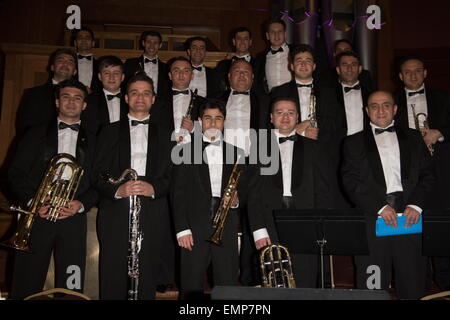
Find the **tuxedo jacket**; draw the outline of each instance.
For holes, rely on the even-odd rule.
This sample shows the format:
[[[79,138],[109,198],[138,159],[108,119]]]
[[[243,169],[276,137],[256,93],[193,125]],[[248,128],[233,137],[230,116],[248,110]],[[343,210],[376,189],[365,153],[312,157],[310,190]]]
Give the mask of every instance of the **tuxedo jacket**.
[[[140,57],[127,59],[124,64],[125,77],[125,81],[123,81],[123,92],[126,92],[126,86],[129,80],[136,72],[145,70],[141,69],[145,66],[144,60],[144,56],[142,54]],[[169,82],[168,73],[169,71],[166,63],[162,62],[158,57],[158,85],[156,90],[158,95],[165,95],[169,88]]]
[[[255,74],[254,81],[258,90],[264,92],[268,95],[270,93],[267,82],[266,73],[266,57],[268,53],[271,50],[270,47],[263,52],[262,52],[257,55],[255,63],[254,74]],[[293,48],[293,45],[288,45],[290,52]]]
[[[346,113],[344,95],[342,87],[343,87],[341,83],[336,82],[335,86],[336,90],[336,95],[341,108],[344,115],[343,121],[345,132],[347,132],[348,128]],[[370,121],[366,112],[365,108],[367,105],[369,95],[372,93],[369,88],[368,88],[362,83],[360,83],[361,89],[362,101],[363,103],[362,108],[364,120],[364,126],[368,126]]]
[[[343,157],[342,173],[344,186],[349,197],[356,207],[362,209],[369,218],[376,219],[378,211],[387,204],[386,199],[387,189],[381,160],[371,127],[367,127],[362,131],[346,138],[343,145]],[[418,206],[423,209],[428,209],[428,199],[434,183],[434,177],[431,158],[419,132],[411,129],[405,129],[396,125],[396,130],[400,152],[401,179],[404,203]]]
[[[93,132],[98,133],[101,127],[105,125],[110,123],[109,111],[108,108],[107,99],[103,90],[96,92],[89,95],[86,100],[87,104],[86,108],[82,114],[82,118],[83,122],[87,123],[87,127]],[[120,100],[120,119],[127,117],[128,111],[128,106],[125,101],[124,94],[122,94],[122,98]]]
[[[250,109],[251,107],[250,116],[250,128],[255,130],[264,129],[268,128],[269,124],[269,101],[268,97],[264,94],[252,89],[250,92]],[[217,98],[227,104],[228,100],[230,96],[231,88],[221,94]]]
[[[268,156],[272,159],[268,164],[259,160],[259,165],[251,167],[252,172],[249,175],[248,213],[250,225],[252,232],[262,228],[266,228],[271,238],[272,242],[277,242],[277,233],[273,217],[273,210],[282,209],[283,187],[283,172],[279,147],[274,133],[272,132],[267,141]],[[296,210],[297,209],[329,208],[331,201],[329,197],[330,183],[325,175],[321,174],[322,166],[327,164],[320,159],[316,157],[317,149],[317,142],[297,135],[298,140],[294,142],[292,160],[291,183],[291,191]],[[275,174],[267,174],[268,172],[260,171],[269,169],[271,167],[277,170]]]
[[[57,115],[55,103],[54,86],[50,78],[45,84],[24,90],[18,110],[16,124],[16,131],[19,136],[25,132],[29,128],[38,125],[46,124],[55,119]]]
[[[314,93],[316,97],[316,116],[318,128],[320,129],[319,134],[319,141],[324,142],[334,140],[337,136],[342,137],[346,134],[345,125],[344,127],[345,112],[339,104],[337,99],[335,90],[331,88],[319,86],[314,82]],[[301,118],[301,112],[300,101],[298,91],[295,80],[289,82],[277,87],[272,88],[271,99],[273,101],[278,98],[288,97],[293,98],[297,101],[299,116],[299,122]]]
[[[190,163],[182,163],[174,166],[173,171],[173,185],[171,190],[172,208],[173,219],[176,233],[189,229],[191,229],[194,239],[207,240],[211,234],[211,224],[212,220],[211,211],[211,202],[212,196],[209,169],[208,164],[203,161],[199,164],[195,164],[194,153],[195,143],[189,143],[182,146],[178,146],[178,153],[189,159]],[[243,150],[225,142],[222,142],[223,158],[222,172],[221,191],[222,195],[227,184],[237,157],[239,154],[244,160]],[[238,165],[242,171],[238,187],[239,208],[244,207],[246,202],[246,191],[245,164]],[[227,154],[234,159],[233,163],[226,164]],[[229,215],[236,215],[235,209],[230,209]],[[231,228],[226,228],[224,232],[237,232],[237,230],[231,230]],[[202,150],[200,141],[199,150]]]
[[[152,121],[159,124],[171,132],[175,130],[174,124],[173,101],[173,94],[171,90],[164,96],[157,96],[154,104],[151,109],[150,114]],[[193,102],[192,100],[193,106],[191,113],[191,119],[196,122],[198,119],[200,108],[206,98],[197,95]]]
[[[93,58],[93,66],[91,83],[90,88],[92,91],[93,92],[97,92],[101,90],[102,88],[102,84],[99,79],[98,75],[99,71],[99,63],[97,59]],[[79,80],[79,76],[78,71],[75,76],[76,79]]]
[[[18,145],[15,156],[8,173],[11,189],[22,208],[26,208],[29,200],[33,198],[40,184],[46,170],[52,157],[58,153],[58,131],[56,118],[48,124],[33,127],[28,130],[23,137]],[[92,206],[96,205],[98,197],[96,191],[92,186],[90,177],[95,149],[95,136],[89,130],[85,130],[82,124],[78,136],[76,150],[76,162],[83,168],[84,172],[79,186],[74,198],[74,200],[79,200],[84,206],[84,213],[88,212]]]
[[[444,137],[444,142],[450,142],[450,93],[443,91],[430,89],[426,88],[426,97],[428,113],[428,121],[431,129],[436,129],[440,131]],[[406,90],[402,90],[395,95],[398,110],[395,119],[398,124],[405,128],[409,128],[408,117],[408,109],[411,106],[407,106]]]
[[[228,77],[229,71],[234,60],[232,59],[226,59],[219,61],[215,69],[214,70],[217,74],[218,79],[219,77],[219,85],[220,91],[225,91],[230,89],[230,87]],[[256,61],[254,57],[251,57],[250,62],[251,65],[253,70],[253,73],[255,73],[255,67]],[[254,80],[253,87],[254,89],[255,87],[256,83]]]

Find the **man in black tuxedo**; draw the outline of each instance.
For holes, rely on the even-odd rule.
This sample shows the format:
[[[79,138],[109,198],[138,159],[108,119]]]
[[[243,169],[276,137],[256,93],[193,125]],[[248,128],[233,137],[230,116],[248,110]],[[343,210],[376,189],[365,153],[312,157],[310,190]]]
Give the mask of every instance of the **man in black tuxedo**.
[[[404,90],[397,92],[396,99],[398,110],[396,117],[398,124],[406,128],[417,129],[418,124],[423,136],[423,140],[428,147],[433,150],[433,157],[434,168],[436,175],[436,185],[431,197],[430,207],[437,210],[446,210],[450,208],[450,201],[448,195],[448,191],[450,188],[450,171],[449,167],[450,159],[450,95],[448,92],[427,88],[424,82],[427,76],[427,71],[423,60],[419,57],[410,56],[403,58],[400,62],[400,69],[399,76],[404,85]],[[450,289],[450,258],[446,257],[433,257],[434,266],[435,280],[439,287],[444,290]],[[428,121],[429,129],[424,128],[424,119]],[[414,114],[420,116],[417,120],[417,125],[414,118]]]
[[[427,259],[421,254],[421,234],[414,234],[383,237],[375,237],[375,219],[382,218],[389,226],[398,227],[397,212],[406,217],[405,228],[418,223],[422,211],[427,208],[427,201],[434,183],[431,158],[419,133],[412,130],[403,128],[393,121],[397,108],[391,93],[379,91],[370,95],[366,109],[370,120],[370,126],[346,139],[343,146],[343,161],[342,172],[344,185],[349,197],[356,206],[365,212],[367,223],[367,235],[370,255],[356,257],[358,288],[366,288],[388,290],[391,279],[391,270],[394,269],[397,296],[401,299],[417,299],[425,295],[426,285],[426,267]],[[374,275],[378,280],[372,281],[372,271],[368,267],[379,266],[379,272]]]
[[[16,131],[19,137],[29,128],[36,125],[46,124],[54,119],[57,115],[55,106],[54,91],[54,86],[60,82],[72,78],[77,72],[77,58],[75,53],[69,49],[59,49],[51,54],[49,61],[50,78],[45,84],[31,88],[25,90],[21,99],[21,103],[18,109]]]
[[[286,41],[286,25],[284,21],[280,19],[273,19],[267,24],[266,33],[266,37],[270,44],[270,48],[257,56],[255,71],[256,84],[259,90],[261,90],[266,93],[270,93],[273,87],[279,86],[292,80],[292,75],[289,69],[289,53],[290,49]]]
[[[270,117],[275,130],[271,130],[266,142],[267,146],[269,162],[264,164],[260,163],[258,172],[249,183],[248,208],[250,225],[257,250],[273,243],[278,243],[278,236],[273,217],[273,210],[288,209],[314,209],[327,208],[327,183],[319,173],[320,159],[315,158],[315,145],[319,142],[297,135],[296,128],[299,118],[298,107],[295,99],[287,97],[277,99],[273,102]],[[297,286],[313,288],[317,287],[318,273],[318,255],[298,254],[291,254],[293,261],[293,271]],[[298,241],[302,241],[302,235],[298,234]]]
[[[154,82],[155,92],[160,96],[167,94],[169,83],[167,65],[160,60],[158,56],[158,52],[162,45],[162,37],[160,33],[156,31],[146,31],[141,34],[140,42],[144,50],[143,54],[139,57],[135,58],[127,59],[124,66],[125,72],[125,76],[124,87],[130,78],[138,72],[144,71]]]
[[[98,61],[94,58],[92,50],[95,46],[94,33],[90,28],[84,26],[79,29],[74,29],[73,38],[73,42],[76,49],[78,70],[77,75],[78,80],[84,84],[87,88],[89,93],[97,91],[101,89],[101,86],[97,75],[98,71]]]
[[[194,134],[193,142],[183,145],[182,157],[174,167],[173,174],[172,203],[176,236],[181,250],[181,293],[183,298],[195,298],[203,293],[203,287],[208,267],[212,263],[214,285],[238,285],[238,244],[237,240],[238,224],[238,216],[234,209],[229,211],[224,227],[221,246],[207,241],[213,233],[212,219],[219,206],[222,196],[227,201],[232,201],[229,196],[224,195],[223,191],[227,185],[238,156],[240,156],[240,163],[244,163],[244,156],[241,150],[223,141],[222,132],[226,115],[225,105],[218,100],[207,100],[201,110],[198,118],[202,125],[203,134]],[[241,192],[243,183],[241,178],[238,187],[238,195],[232,203],[231,208],[243,205],[243,197]],[[243,165],[239,165],[239,169],[243,170]]]
[[[320,85],[334,87],[339,78],[337,71],[334,66],[327,70],[321,72],[317,75],[317,79]],[[353,46],[351,42],[345,39],[342,39],[335,41],[334,46],[333,57],[335,60],[340,53],[346,52],[353,51]],[[371,92],[375,89],[370,71],[365,69],[362,69],[358,77],[358,79],[365,88]],[[336,67],[338,66],[336,63]]]
[[[98,133],[101,127],[107,124],[119,121],[128,114],[128,105],[126,104],[124,95],[121,91],[121,86],[124,79],[124,69],[122,60],[115,56],[105,56],[100,58],[99,63],[99,72],[97,76],[103,87],[102,91],[95,92],[89,95],[87,99],[87,108],[83,116],[88,123],[89,127],[93,132]]]
[[[229,89],[228,74],[230,69],[233,62],[237,60],[245,60],[251,64],[253,69],[255,68],[255,58],[252,57],[249,51],[252,44],[252,37],[250,29],[246,27],[238,27],[233,31],[232,38],[232,43],[235,48],[235,52],[229,53],[225,59],[220,61],[219,62],[214,70],[217,74],[220,82],[220,87],[222,91]]]
[[[84,173],[73,201],[69,202],[68,206],[59,208],[59,218],[54,222],[47,220],[49,205],[41,206],[35,218],[31,236],[31,253],[17,251],[14,269],[12,295],[12,299],[22,299],[43,289],[52,252],[54,250],[55,264],[55,288],[65,288],[82,292],[83,288],[86,252],[86,214],[97,202],[97,194],[91,186],[90,180],[91,168],[95,147],[95,136],[86,131],[80,120],[81,111],[86,107],[85,98],[87,94],[85,86],[76,80],[71,79],[63,81],[56,86],[56,106],[58,115],[50,123],[32,127],[28,130],[19,143],[15,157],[9,170],[9,178],[11,189],[21,207],[26,209],[37,190],[52,157],[61,153],[66,153],[75,157],[77,163],[83,168]]]
[[[217,94],[218,88],[218,81],[215,70],[205,66],[204,62],[206,55],[206,39],[199,37],[192,37],[186,40],[185,46],[187,54],[192,64],[193,74],[193,78],[190,83],[189,88],[193,91],[197,89],[199,96],[204,97],[213,97]]]
[[[100,197],[98,220],[98,232],[100,248],[100,299],[127,300],[127,289],[128,269],[127,264],[129,227],[128,222],[130,209],[129,196],[138,195],[141,203],[140,218],[140,227],[144,234],[139,255],[139,287],[138,299],[154,299],[155,295],[157,276],[160,260],[160,250],[162,250],[163,227],[168,215],[167,195],[169,190],[169,184],[171,164],[170,157],[172,145],[169,132],[157,124],[150,121],[149,112],[155,99],[152,80],[141,72],[130,79],[125,99],[130,109],[127,117],[103,127],[98,138],[97,156],[94,167],[94,178]],[[139,177],[137,181],[130,180],[119,185],[112,185],[104,179],[105,175],[110,175],[114,178],[119,177],[128,168],[134,169]]]

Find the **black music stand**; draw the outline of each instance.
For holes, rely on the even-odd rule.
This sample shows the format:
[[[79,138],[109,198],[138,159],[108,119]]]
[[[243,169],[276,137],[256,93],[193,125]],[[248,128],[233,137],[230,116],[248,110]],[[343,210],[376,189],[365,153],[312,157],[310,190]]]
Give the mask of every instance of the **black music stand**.
[[[422,251],[424,256],[431,256],[435,257],[444,256],[450,256],[450,210],[443,210],[441,211],[428,211],[424,212],[423,219]]]
[[[369,251],[368,249],[366,229],[366,221],[363,213],[357,209],[312,209],[310,210],[274,210],[274,218],[278,233],[278,237],[280,244],[285,245],[291,253],[312,254],[319,254],[321,262],[321,282],[322,290],[324,287],[324,270],[323,255],[368,255]]]

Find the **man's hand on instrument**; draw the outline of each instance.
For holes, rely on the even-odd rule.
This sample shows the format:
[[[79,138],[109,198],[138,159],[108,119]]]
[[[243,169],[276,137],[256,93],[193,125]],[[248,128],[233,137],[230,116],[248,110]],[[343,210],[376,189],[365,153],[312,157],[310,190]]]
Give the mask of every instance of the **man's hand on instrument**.
[[[424,141],[427,146],[434,145],[442,136],[441,132],[439,130],[433,129],[421,129],[422,134],[424,134],[424,138],[423,136]]]
[[[74,215],[82,208],[82,204],[81,202],[77,200],[72,200],[74,201],[69,202],[68,207],[61,207],[58,209],[59,215],[58,220],[65,219]]]
[[[155,193],[154,188],[150,183],[143,181],[139,180],[135,182],[132,188],[133,192],[134,195],[138,195],[145,196],[149,197],[154,196]]]
[[[389,206],[386,206],[379,215],[384,219],[386,224],[396,228],[398,227],[397,222],[397,218],[396,220],[397,215],[395,209]]]
[[[48,211],[50,207],[50,205],[45,205],[39,208],[38,213],[40,217],[45,219],[49,217]]]
[[[318,140],[319,130],[318,128],[308,127],[305,131],[305,137],[306,137],[313,140]]]
[[[310,122],[309,120],[305,120],[305,121],[298,123],[295,128],[297,134],[300,135],[304,135],[306,129],[310,127]]]
[[[194,128],[194,122],[190,119],[184,116],[183,116],[181,124],[181,128],[189,131],[190,133]]]
[[[267,246],[271,245],[271,241],[269,237],[264,238],[260,239],[259,240],[255,242],[256,249],[259,250]]]
[[[178,241],[178,245],[190,251],[192,251],[192,247],[194,246],[193,238],[192,234],[187,234],[189,235],[182,236],[177,239]]]
[[[403,216],[406,216],[405,227],[406,229],[414,224],[418,223],[418,222],[420,218],[420,214],[418,211],[411,207],[406,207],[403,213]]]

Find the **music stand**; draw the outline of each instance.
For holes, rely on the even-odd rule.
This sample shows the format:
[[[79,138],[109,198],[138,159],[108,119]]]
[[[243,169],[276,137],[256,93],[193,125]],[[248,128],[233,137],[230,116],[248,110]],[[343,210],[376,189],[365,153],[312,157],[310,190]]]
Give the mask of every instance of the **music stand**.
[[[422,251],[424,256],[450,256],[450,210],[438,210],[434,211],[428,211],[424,212],[423,219]]]
[[[323,255],[368,255],[369,251],[367,242],[366,221],[363,213],[357,209],[311,209],[309,210],[274,210],[274,218],[278,233],[278,237],[280,244],[286,245],[290,252],[302,254],[319,254],[321,263],[321,280],[322,290],[324,287],[324,268]]]

